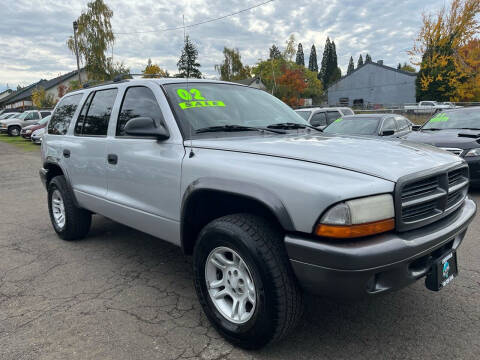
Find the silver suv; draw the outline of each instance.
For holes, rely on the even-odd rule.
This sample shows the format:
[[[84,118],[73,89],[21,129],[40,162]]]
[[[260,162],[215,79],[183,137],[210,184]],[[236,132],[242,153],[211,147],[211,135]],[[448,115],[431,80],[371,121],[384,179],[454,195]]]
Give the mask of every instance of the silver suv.
[[[6,133],[10,136],[19,136],[21,133],[21,129],[24,127],[35,124],[41,119],[52,114],[50,110],[30,110],[22,113],[18,113],[18,115],[4,120],[0,120],[0,133]]]
[[[56,106],[43,141],[41,177],[48,191],[48,207],[53,227],[61,239],[74,240],[85,237],[89,231],[92,214],[99,214],[180,246],[185,254],[193,255],[194,283],[199,300],[209,320],[227,340],[245,348],[259,348],[286,335],[301,320],[303,291],[343,298],[369,297],[401,288],[424,278],[429,289],[438,290],[447,285],[457,274],[456,252],[476,211],[476,205],[468,197],[468,168],[462,159],[436,148],[401,141],[329,136],[312,127],[281,101],[261,90],[226,82],[174,79],[141,79],[116,82],[69,93]]]

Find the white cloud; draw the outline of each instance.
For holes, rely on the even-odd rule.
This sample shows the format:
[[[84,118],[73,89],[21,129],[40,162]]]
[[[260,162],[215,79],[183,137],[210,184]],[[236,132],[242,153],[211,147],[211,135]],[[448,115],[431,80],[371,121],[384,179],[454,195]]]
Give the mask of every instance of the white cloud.
[[[317,48],[317,59],[321,60],[324,45],[327,35],[335,41],[340,67],[345,70],[350,56],[354,56],[355,64],[360,53],[370,53],[374,60],[383,59],[385,64],[394,66],[399,62],[409,61],[406,51],[412,46],[413,39],[421,24],[421,12],[437,10],[444,5],[443,0],[425,0],[420,3],[416,0],[397,1],[389,0],[372,0],[360,2],[355,0],[297,1],[277,0],[264,6],[224,19],[188,29],[188,33],[199,49],[199,60],[202,72],[209,78],[217,76],[213,66],[222,61],[222,48],[226,46],[238,48],[245,64],[253,65],[261,58],[267,58],[269,48],[274,42],[282,48],[289,34],[294,33],[298,41],[302,42],[307,63],[312,42]],[[75,69],[75,58],[65,45],[72,30],[72,22],[86,6],[87,1],[53,0],[3,0],[2,5],[2,20],[0,24],[0,91],[7,83],[11,86],[23,85]],[[112,22],[115,32],[157,31],[152,33],[117,35],[113,51],[115,59],[123,61],[134,71],[139,71],[149,58],[172,73],[176,72],[176,64],[182,48],[183,30],[162,32],[158,30],[182,25],[182,13],[187,25],[227,14],[259,3],[262,0],[189,0],[178,2],[159,0],[130,1],[126,0],[105,0],[115,13]]]

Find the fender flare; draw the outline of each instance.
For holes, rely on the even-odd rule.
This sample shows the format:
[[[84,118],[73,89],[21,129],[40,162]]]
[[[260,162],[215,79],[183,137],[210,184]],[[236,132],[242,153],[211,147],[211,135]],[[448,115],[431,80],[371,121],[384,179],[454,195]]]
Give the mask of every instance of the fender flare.
[[[47,157],[47,158],[43,164],[43,170],[45,170],[45,176],[48,177],[49,167],[53,166],[57,167],[61,170],[64,177],[66,181],[67,187],[72,197],[74,204],[76,207],[80,207],[77,200],[67,172],[62,165],[61,165],[51,157]],[[47,191],[48,189],[48,183],[46,180],[45,184]]]

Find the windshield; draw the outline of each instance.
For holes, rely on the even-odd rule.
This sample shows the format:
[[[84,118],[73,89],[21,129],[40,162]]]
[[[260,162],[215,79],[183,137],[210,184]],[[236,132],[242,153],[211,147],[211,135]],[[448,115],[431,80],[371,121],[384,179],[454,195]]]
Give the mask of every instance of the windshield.
[[[422,129],[450,129],[469,128],[480,129],[480,110],[477,108],[472,108],[446,112],[442,112],[433,117],[424,125]]]
[[[303,119],[308,120],[310,116],[310,114],[313,112],[309,111],[297,111],[295,112],[299,115],[300,115]]]
[[[47,116],[38,121],[38,124],[41,125],[45,124],[50,120],[51,116],[50,114],[49,116]]]
[[[345,116],[348,115],[354,115],[353,111],[351,109],[347,108],[343,108],[341,109],[343,113]]]
[[[381,118],[375,117],[358,117],[353,116],[347,117],[339,118],[329,125],[323,130],[324,133],[337,134],[360,135],[377,135],[378,131],[377,131],[380,119]]]
[[[15,118],[23,120],[29,113],[30,112],[24,112]]]
[[[309,125],[288,106],[278,99],[264,91],[243,86],[226,84],[190,82],[186,83],[168,84],[164,86],[170,101],[175,111],[178,120],[185,134],[209,127],[214,126],[236,125],[254,127],[265,127],[273,124],[286,123],[295,123]]]

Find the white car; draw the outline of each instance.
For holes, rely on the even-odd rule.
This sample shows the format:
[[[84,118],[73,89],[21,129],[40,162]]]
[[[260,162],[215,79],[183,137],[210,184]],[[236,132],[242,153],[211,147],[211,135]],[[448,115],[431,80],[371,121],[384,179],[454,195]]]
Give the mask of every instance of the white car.
[[[407,104],[403,107],[407,112],[419,114],[431,114],[445,110],[454,108],[458,107],[450,102],[441,103],[434,101],[421,101],[417,104],[411,105]]]
[[[36,144],[41,144],[42,142],[43,136],[45,132],[45,128],[41,128],[39,129],[34,131],[31,136],[31,141]]]
[[[354,115],[354,111],[347,107],[330,107],[324,108],[317,107],[313,108],[304,108],[295,110],[295,112],[312,125],[318,128],[322,129],[329,125],[337,119],[343,116],[347,116]]]

